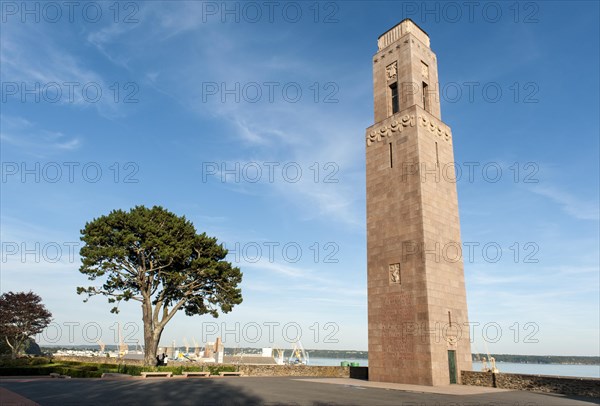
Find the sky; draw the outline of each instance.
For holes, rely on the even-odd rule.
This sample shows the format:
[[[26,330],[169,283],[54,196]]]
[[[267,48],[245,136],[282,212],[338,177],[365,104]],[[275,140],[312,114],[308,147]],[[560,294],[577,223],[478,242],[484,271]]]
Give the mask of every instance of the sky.
[[[222,335],[227,347],[291,347],[298,338],[306,348],[367,350],[365,129],[373,124],[372,56],[377,52],[377,37],[405,18],[411,18],[429,34],[438,62],[442,119],[453,131],[465,278],[474,352],[544,355],[599,355],[599,7],[597,2],[398,2],[394,1],[282,2],[5,2],[1,4],[0,56],[1,102],[1,292],[34,290],[53,314],[53,324],[37,338],[40,344],[115,344],[120,329],[127,343],[143,342],[141,316],[137,302],[123,303],[115,316],[103,296],[84,302],[75,289],[90,284],[79,270],[80,230],[90,221],[117,209],[159,205],[192,221],[198,231],[217,237],[230,251],[228,259],[243,271],[243,303],[221,317],[177,315],[165,328],[162,344],[204,343]]]

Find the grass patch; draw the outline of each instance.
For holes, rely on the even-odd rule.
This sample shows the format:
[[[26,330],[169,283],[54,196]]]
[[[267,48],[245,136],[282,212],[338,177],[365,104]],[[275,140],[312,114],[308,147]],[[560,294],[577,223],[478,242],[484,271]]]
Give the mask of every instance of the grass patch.
[[[169,366],[162,366],[158,367],[154,366],[126,365],[122,365],[120,373],[128,374],[134,376],[140,376],[142,372],[170,372],[174,375],[181,375],[185,372],[194,372],[209,371],[211,375],[217,375],[221,372],[235,372],[239,369],[234,366],[223,366],[219,365],[217,366],[213,365],[207,366],[189,366],[185,365]]]
[[[217,375],[221,372],[234,372],[238,371],[238,367],[230,365],[188,365],[148,366],[106,363],[91,363],[72,361],[55,361],[48,358],[40,357],[33,358],[22,358],[14,360],[0,360],[0,376],[46,376],[52,373],[56,373],[78,378],[98,378],[104,373],[121,373],[136,376],[140,376],[142,372],[170,372],[174,375],[181,375],[185,372],[192,372],[209,371],[211,375]]]
[[[38,365],[46,365],[52,363],[51,358],[43,357],[26,357],[14,359],[1,357],[0,360],[0,367],[24,367]]]
[[[106,364],[88,363],[68,361],[58,361],[43,357],[35,357],[31,358],[5,359],[0,359],[0,376],[46,376],[52,373],[56,373],[73,377],[88,378],[101,377],[102,373],[107,372],[117,372],[119,366],[116,364]]]

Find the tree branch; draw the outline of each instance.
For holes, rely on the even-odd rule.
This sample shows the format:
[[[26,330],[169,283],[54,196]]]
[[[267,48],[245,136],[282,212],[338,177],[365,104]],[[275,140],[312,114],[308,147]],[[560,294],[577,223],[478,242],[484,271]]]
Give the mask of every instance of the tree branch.
[[[101,295],[116,297],[115,298],[119,299],[119,301],[123,299],[123,293],[118,294],[107,291],[103,289],[99,289],[95,287],[89,287],[94,289],[92,290],[94,291],[85,290],[85,291],[89,296],[102,294]],[[128,298],[128,300],[130,299],[138,301],[143,303],[143,297],[133,296],[132,296]]]
[[[5,340],[7,344],[8,344],[12,351],[13,350],[14,352],[14,348],[13,346],[8,339],[7,335],[6,337],[5,335]]]

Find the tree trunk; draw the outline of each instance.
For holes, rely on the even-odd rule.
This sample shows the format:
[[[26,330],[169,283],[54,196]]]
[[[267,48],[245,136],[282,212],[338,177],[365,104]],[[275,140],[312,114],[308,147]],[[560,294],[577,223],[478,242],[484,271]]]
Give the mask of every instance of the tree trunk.
[[[158,343],[154,339],[154,334],[152,322],[152,316],[151,307],[148,302],[142,304],[143,316],[144,346],[144,365],[148,366],[155,365],[156,361],[156,351]],[[147,309],[150,307],[150,311]]]
[[[144,335],[144,339],[145,343],[144,348],[144,365],[148,366],[152,366],[156,365],[156,351],[158,343],[155,342],[151,333],[149,337],[145,331]]]
[[[142,305],[143,310],[144,346],[144,365],[148,366],[152,366],[156,365],[156,359],[158,347],[163,330],[161,327],[153,325],[152,310],[151,304],[149,302]]]
[[[14,345],[9,341],[8,337],[5,337],[5,340],[11,350],[11,359],[15,359],[17,358],[19,353],[18,349],[19,349],[18,343],[15,339],[15,343]]]

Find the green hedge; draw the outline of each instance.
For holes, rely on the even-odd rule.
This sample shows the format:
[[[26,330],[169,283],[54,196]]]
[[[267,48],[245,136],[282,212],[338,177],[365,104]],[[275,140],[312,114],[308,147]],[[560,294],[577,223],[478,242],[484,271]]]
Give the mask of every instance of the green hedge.
[[[62,361],[54,363],[49,359],[45,359],[45,364],[41,364],[41,357],[29,359],[34,361],[23,361],[20,359],[12,361],[19,361],[9,365],[3,364],[0,367],[0,376],[43,376],[52,373],[57,373],[79,378],[92,378],[101,377],[102,373],[108,372],[128,374],[134,376],[140,376],[142,372],[170,372],[174,375],[181,375],[185,372],[190,372],[209,371],[211,375],[217,375],[221,372],[235,372],[239,370],[238,367],[231,365],[217,365],[195,366],[181,365],[159,366],[161,367],[120,364],[108,364],[86,363],[71,361]]]
[[[103,371],[74,368],[52,365],[45,365],[47,366],[25,367],[0,367],[0,375],[5,376],[46,376],[52,373],[56,373],[73,377],[79,377],[83,378],[94,377],[101,377]]]
[[[111,364],[107,363],[82,362],[76,361],[63,361],[61,360],[56,362],[62,365],[66,365],[78,367],[91,367],[109,369],[115,369],[119,368],[120,364],[112,363]]]
[[[35,375],[33,376],[42,375],[47,375],[54,372],[54,366],[41,366],[34,368],[24,366],[20,366],[8,367],[2,366],[4,367],[0,367],[0,376],[24,376]]]
[[[0,367],[21,367],[35,365],[44,365],[49,364],[53,361],[49,358],[45,357],[26,357],[14,359],[8,358],[0,358]]]
[[[229,366],[211,365],[206,368],[210,371],[211,375],[217,375],[221,372],[235,372],[239,371],[239,368],[235,366]]]
[[[117,372],[118,365],[114,364],[99,364],[89,363],[61,362],[53,363],[47,358],[44,365],[41,358],[33,358],[31,362],[24,359],[12,360],[17,362],[3,363],[0,367],[0,376],[21,376],[25,375],[38,376],[44,376],[53,373],[58,373],[62,375],[67,375],[73,377],[101,377],[102,373],[107,372]]]
[[[217,375],[221,372],[234,372],[238,370],[238,368],[234,366],[212,366],[214,365],[206,366],[189,366],[185,365],[171,366],[162,366],[158,367],[152,366],[130,365],[121,365],[118,372],[140,377],[141,372],[170,372],[174,375],[181,375],[185,372],[192,372],[209,371],[213,375]]]

